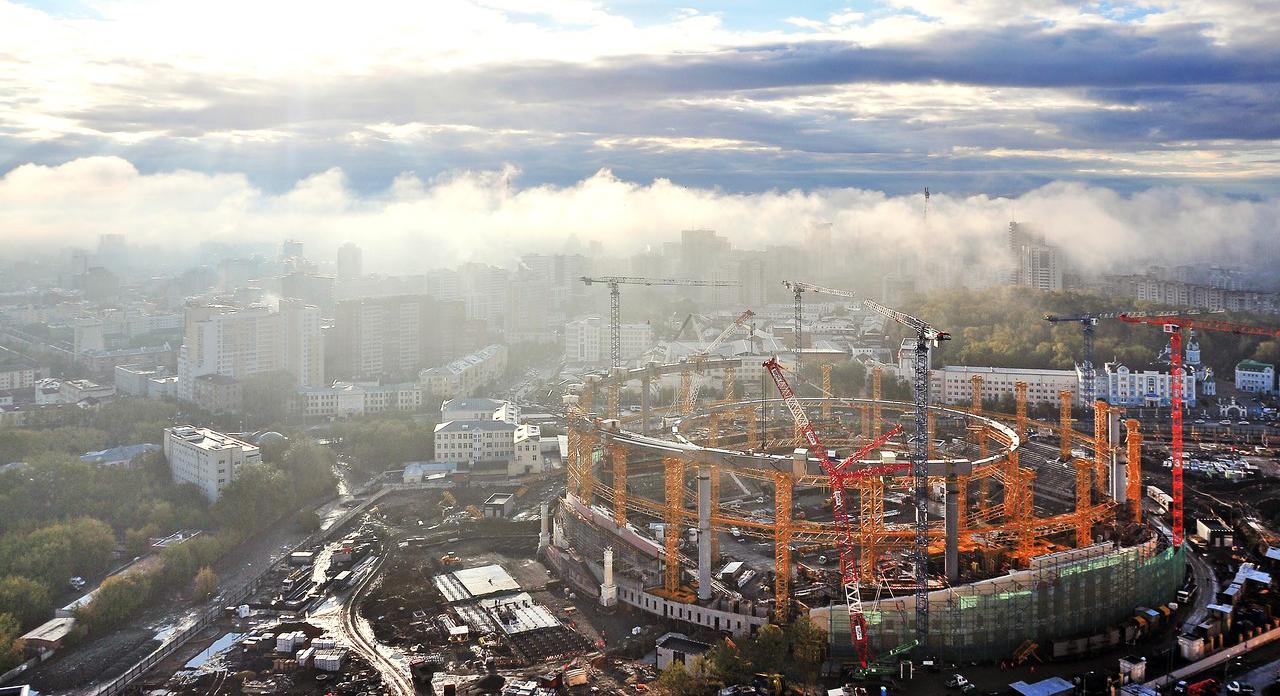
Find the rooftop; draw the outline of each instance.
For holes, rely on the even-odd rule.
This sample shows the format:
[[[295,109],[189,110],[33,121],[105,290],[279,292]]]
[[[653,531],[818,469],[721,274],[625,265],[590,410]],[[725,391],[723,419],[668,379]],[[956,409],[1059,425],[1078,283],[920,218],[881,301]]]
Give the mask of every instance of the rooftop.
[[[707,643],[691,639],[687,636],[680,633],[670,632],[660,637],[657,642],[657,647],[681,652],[687,655],[695,655],[703,653],[711,649],[711,645]]]
[[[505,421],[487,420],[479,421],[450,421],[436,425],[435,433],[451,432],[490,431],[494,432],[505,431],[513,431],[518,427]]]
[[[1269,369],[1274,371],[1274,366],[1273,365],[1250,359],[1240,360],[1236,367],[1237,370],[1256,372],[1264,371]]]
[[[504,406],[506,402],[493,399],[476,397],[477,398],[457,398],[448,400],[443,402],[441,408],[442,412],[449,411],[493,411]]]
[[[456,602],[498,594],[519,591],[522,587],[499,565],[494,564],[480,567],[454,571],[450,573],[434,576],[433,582],[449,602]]]
[[[178,426],[171,428],[167,428],[166,433],[202,449],[217,450],[235,447],[242,447],[247,449],[256,450],[256,446],[230,436],[205,428],[197,428],[190,426]]]

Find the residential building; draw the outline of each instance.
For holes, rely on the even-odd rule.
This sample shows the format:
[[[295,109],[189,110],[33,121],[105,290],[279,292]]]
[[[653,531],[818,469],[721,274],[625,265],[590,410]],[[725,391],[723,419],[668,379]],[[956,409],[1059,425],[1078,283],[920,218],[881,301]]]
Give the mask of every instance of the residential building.
[[[260,449],[251,444],[209,429],[189,426],[165,428],[164,451],[174,482],[180,484],[188,483],[196,485],[210,502],[216,502],[227,485],[237,478],[245,466],[261,463]]]
[[[324,384],[324,355],[319,308],[297,300],[280,300],[278,311],[259,305],[242,308],[226,306],[188,307],[183,342],[179,356],[179,397],[189,401],[194,400],[195,378],[205,375],[220,375],[242,381],[256,375],[277,371],[289,372],[302,387]]]
[[[1010,284],[1045,291],[1061,291],[1063,287],[1063,262],[1060,251],[1056,246],[1046,243],[1044,236],[1033,232],[1017,222],[1010,222],[1008,232],[1009,250],[1012,256],[1014,265],[1011,273]]]
[[[508,350],[506,346],[493,344],[445,365],[424,370],[419,375],[418,381],[428,397],[448,399],[471,396],[481,387],[500,379],[506,371]]]
[[[229,376],[217,374],[209,374],[196,377],[192,380],[191,401],[210,413],[217,414],[239,413],[243,406],[243,393],[242,384],[237,380]]]
[[[511,461],[514,457],[515,434],[519,426],[501,421],[489,420],[453,421],[438,424],[434,429],[435,460],[471,466],[484,462]]]
[[[420,410],[423,405],[423,389],[413,382],[383,385],[373,382],[349,382],[337,381],[328,387],[305,387],[298,391],[299,407],[306,417],[348,417],[387,412],[410,412]]]
[[[349,379],[395,379],[413,376],[424,368],[461,355],[467,335],[464,305],[461,301],[441,301],[427,294],[357,298],[338,303],[328,344],[333,353],[331,363],[337,375]]]
[[[0,365],[0,391],[5,391],[32,388],[37,380],[45,376],[46,371],[33,365],[22,364],[14,362]]]
[[[1119,362],[1109,362],[1104,365],[1103,371],[1097,374],[1095,381],[1097,396],[1112,405],[1125,406],[1167,407],[1171,405],[1171,374],[1150,369],[1140,371],[1132,370]],[[1196,403],[1196,382],[1195,375],[1188,372],[1183,374],[1183,402],[1188,407],[1194,407]]]
[[[89,399],[100,401],[112,398],[116,393],[115,387],[110,385],[102,385],[87,379],[79,379],[75,380],[64,380],[58,381],[59,402],[69,404],[79,403]]]
[[[943,368],[931,370],[931,399],[936,403],[951,405],[966,405],[972,402],[972,377],[978,376],[982,377],[981,393],[984,400],[996,400],[1002,397],[1015,398],[1016,383],[1023,382],[1028,386],[1028,404],[1058,403],[1060,391],[1071,390],[1075,399],[1079,400],[1079,382],[1076,370],[1058,370],[962,366],[947,366]]]
[[[1275,366],[1255,360],[1242,360],[1235,366],[1235,385],[1237,390],[1250,392],[1269,394],[1275,392]]]
[[[566,324],[564,334],[566,361],[570,363],[595,363],[608,362],[610,358],[610,330],[608,321],[597,317],[590,317],[573,321]],[[620,341],[621,355],[624,361],[630,360],[642,354],[654,344],[652,325],[647,324],[621,324],[620,329]]]
[[[340,246],[337,251],[336,269],[338,281],[352,280],[360,278],[363,274],[362,259],[362,249],[353,242],[347,241]]]
[[[171,376],[167,368],[163,366],[153,366],[136,364],[119,365],[114,368],[114,381],[117,392],[123,396],[152,397],[153,379]]]

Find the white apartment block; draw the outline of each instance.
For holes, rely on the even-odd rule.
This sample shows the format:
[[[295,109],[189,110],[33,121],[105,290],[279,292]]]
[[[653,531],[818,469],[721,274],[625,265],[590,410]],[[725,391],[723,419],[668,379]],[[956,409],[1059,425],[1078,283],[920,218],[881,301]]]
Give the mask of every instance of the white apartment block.
[[[1275,369],[1273,365],[1253,360],[1242,360],[1235,368],[1235,387],[1241,391],[1270,394],[1275,390]]]
[[[1104,365],[1103,371],[1097,374],[1095,387],[1099,398],[1112,405],[1125,406],[1171,406],[1171,375],[1154,370],[1135,371],[1120,363],[1109,362]],[[1196,380],[1192,371],[1184,369],[1183,380],[1183,401],[1186,406],[1193,408],[1196,404]]]
[[[515,454],[515,438],[518,426],[501,421],[487,420],[472,421],[454,421],[438,424],[434,429],[435,461],[471,465],[480,462],[511,461]]]
[[[482,386],[501,378],[506,371],[508,352],[507,346],[492,344],[471,354],[440,367],[429,368],[420,372],[418,383],[426,394],[431,397],[450,399],[469,396]]]
[[[0,391],[32,388],[43,372],[39,368],[14,366],[12,367],[0,367]]]
[[[237,477],[246,465],[261,463],[259,448],[253,445],[209,429],[189,426],[178,426],[165,429],[164,451],[174,482],[179,484],[188,483],[196,485],[210,502],[216,502],[227,485]]]
[[[114,368],[114,381],[118,394],[128,396],[159,398],[153,395],[154,386],[151,380],[170,376],[167,369],[162,366],[132,364],[130,365],[119,365]]]
[[[319,308],[294,300],[280,300],[278,312],[263,306],[244,308],[209,306],[188,308],[184,338],[178,359],[179,397],[188,400],[194,399],[194,378],[205,375],[220,375],[240,380],[260,374],[280,370],[290,372],[302,387],[324,385],[323,372],[324,360]]]
[[[380,385],[375,382],[346,382],[338,381],[327,387],[304,387],[298,391],[299,407],[306,417],[348,417],[396,411],[409,412],[420,410],[424,402],[422,389],[417,383],[407,383]]]
[[[950,405],[971,405],[973,391],[972,378],[976,375],[982,378],[982,399],[998,399],[1006,395],[1014,397],[1017,382],[1025,382],[1028,386],[1027,404],[1059,403],[1059,391],[1068,390],[1073,391],[1073,398],[1079,403],[1079,378],[1076,370],[1055,370],[964,366],[949,366],[931,371],[930,398],[935,403]]]
[[[564,333],[566,361],[572,363],[591,363],[608,362],[610,358],[610,331],[608,321],[597,317],[590,317],[573,321],[566,324]],[[648,324],[622,324],[619,331],[621,355],[624,361],[639,357],[654,344],[653,328]]]

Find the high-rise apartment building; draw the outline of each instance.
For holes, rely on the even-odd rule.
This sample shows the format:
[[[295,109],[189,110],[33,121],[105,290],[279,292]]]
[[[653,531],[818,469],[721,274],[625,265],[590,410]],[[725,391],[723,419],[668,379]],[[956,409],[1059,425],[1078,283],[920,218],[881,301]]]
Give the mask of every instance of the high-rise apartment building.
[[[1059,291],[1063,289],[1063,262],[1060,251],[1056,246],[1046,243],[1043,235],[1032,232],[1016,222],[1010,222],[1008,233],[1009,250],[1013,259],[1013,268],[1011,272],[1010,284],[1045,291]]]
[[[218,305],[188,307],[186,314],[184,339],[178,358],[179,398],[194,400],[194,379],[203,375],[220,375],[238,380],[273,371],[286,371],[293,375],[300,386],[316,386],[324,383],[324,355],[319,308],[297,300],[281,300],[277,312],[261,305],[242,308]]]
[[[417,294],[352,299],[337,303],[329,345],[334,376],[354,379],[411,378],[423,368],[458,357],[468,348],[464,305],[460,300],[442,301],[427,295]]]
[[[341,245],[337,250],[336,271],[338,280],[352,280],[361,277],[363,273],[362,260],[362,249],[353,242],[349,241]]]
[[[591,317],[570,322],[565,325],[564,337],[566,361],[573,363],[594,363],[610,361],[610,331],[608,322],[597,317]],[[620,329],[620,341],[621,355],[624,361],[640,356],[653,345],[653,328],[648,324],[621,324]]]

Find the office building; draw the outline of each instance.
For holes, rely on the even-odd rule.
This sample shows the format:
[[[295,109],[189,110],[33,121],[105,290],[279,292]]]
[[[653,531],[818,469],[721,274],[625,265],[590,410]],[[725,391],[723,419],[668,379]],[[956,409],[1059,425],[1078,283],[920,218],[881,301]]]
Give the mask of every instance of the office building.
[[[1061,370],[960,366],[948,366],[931,371],[931,397],[935,403],[950,405],[966,405],[972,402],[972,379],[975,375],[982,377],[982,398],[986,400],[1011,399],[1015,397],[1015,388],[1018,381],[1028,384],[1028,405],[1059,403],[1059,391],[1072,390],[1074,400],[1079,401],[1079,380],[1076,370]]]
[[[568,363],[607,363],[610,359],[610,329],[607,321],[596,317],[590,317],[566,323],[564,332],[565,358]],[[653,345],[653,328],[648,324],[621,324],[620,329],[620,339],[621,355],[624,361],[633,359],[641,355]]]
[[[1016,286],[1027,287],[1042,291],[1061,291],[1063,287],[1063,261],[1060,250],[1056,246],[1046,243],[1043,235],[1032,232],[1018,222],[1010,222],[1008,232],[1009,250],[1013,259],[1013,269],[1011,273],[1010,284]]]
[[[298,391],[298,407],[306,417],[349,417],[388,412],[413,412],[421,409],[423,405],[423,389],[414,382],[382,385],[375,382],[346,382],[338,381],[327,387],[305,387]]]
[[[192,484],[198,487],[209,502],[216,502],[225,488],[238,477],[245,466],[259,464],[261,460],[259,448],[251,444],[209,429],[189,426],[165,428],[164,451],[174,482],[178,484]]]

